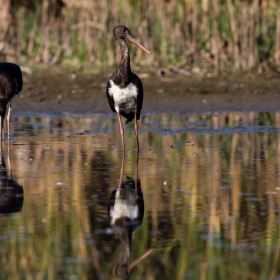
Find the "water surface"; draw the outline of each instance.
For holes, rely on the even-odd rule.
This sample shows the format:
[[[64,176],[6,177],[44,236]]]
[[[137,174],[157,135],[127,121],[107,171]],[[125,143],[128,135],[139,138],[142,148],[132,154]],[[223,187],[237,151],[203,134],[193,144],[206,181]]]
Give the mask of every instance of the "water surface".
[[[144,114],[139,123],[139,139],[141,150],[138,163],[138,176],[140,180],[144,206],[143,220],[132,233],[132,248],[128,264],[153,248],[151,253],[137,265],[131,273],[130,279],[280,279],[280,221],[279,216],[280,200],[280,112],[215,112],[185,115],[173,113]],[[109,224],[108,211],[111,195],[120,184],[120,173],[123,159],[124,169],[123,182],[127,180],[126,176],[135,181],[137,162],[136,143],[132,124],[126,126],[125,138],[127,153],[124,160],[121,153],[121,140],[116,116],[112,114],[13,114],[12,119],[10,145],[5,140],[0,172],[0,279],[116,279],[115,268],[122,256],[123,245],[119,235]]]

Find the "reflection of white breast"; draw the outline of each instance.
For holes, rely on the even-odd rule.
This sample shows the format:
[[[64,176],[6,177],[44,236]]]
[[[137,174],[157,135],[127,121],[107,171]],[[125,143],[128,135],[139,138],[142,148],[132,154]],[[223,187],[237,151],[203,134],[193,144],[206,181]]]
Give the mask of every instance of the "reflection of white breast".
[[[128,201],[125,199],[121,199],[120,196],[120,191],[119,189],[116,193],[114,207],[111,207],[110,210],[111,224],[113,225],[118,218],[125,217],[130,218],[128,219],[133,220],[137,218],[139,214],[138,205],[137,207],[136,200],[136,196],[134,199],[135,202],[134,203],[130,203],[133,201],[130,200],[128,204]]]
[[[111,87],[108,90],[110,96],[113,97],[115,104],[115,108],[118,113],[120,105],[125,103],[130,102],[135,103],[135,101],[137,97],[138,92],[136,86],[132,83],[131,83],[124,88],[120,88],[116,85],[114,83],[111,79],[110,82]],[[130,104],[132,105],[128,107],[134,107],[135,104]]]

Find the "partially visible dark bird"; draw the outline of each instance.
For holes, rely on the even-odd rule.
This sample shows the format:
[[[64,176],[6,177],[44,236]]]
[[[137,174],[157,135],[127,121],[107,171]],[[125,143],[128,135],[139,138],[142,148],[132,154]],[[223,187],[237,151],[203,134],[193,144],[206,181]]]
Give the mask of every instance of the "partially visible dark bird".
[[[108,209],[108,215],[110,226],[115,230],[124,246],[122,257],[118,262],[115,269],[116,275],[124,278],[130,275],[133,269],[138,263],[149,255],[152,251],[152,248],[143,254],[138,258],[129,264],[128,263],[130,257],[132,246],[132,233],[142,222],[144,214],[144,200],[141,188],[141,182],[138,178],[138,169],[136,166],[135,180],[127,176],[126,181],[122,183],[122,179],[124,171],[124,162],[123,160],[121,171],[119,187],[112,192]]]
[[[139,120],[142,107],[143,99],[143,88],[142,83],[139,77],[131,71],[130,66],[130,54],[127,43],[126,44],[126,39],[130,41],[138,47],[145,51],[145,52],[150,53],[147,49],[138,42],[130,33],[129,29],[123,25],[119,25],[114,28],[113,33],[115,39],[120,46],[122,55],[121,60],[118,66],[110,77],[107,83],[107,98],[112,111],[117,113],[120,127],[120,131],[122,139],[123,154],[125,151],[124,136],[124,132],[120,116],[126,117],[126,124],[135,119],[134,129],[136,134],[138,152],[139,150],[138,131],[138,127],[137,120]]]
[[[4,62],[0,62],[0,133],[1,143],[4,136],[3,129],[4,119],[7,111],[8,141],[10,138],[9,133],[10,135],[10,126],[9,128],[11,109],[11,103],[12,98],[22,90],[23,81],[22,80],[22,74],[21,70],[19,66],[13,63]],[[8,107],[8,113],[7,110],[7,105]]]
[[[24,197],[23,187],[18,184],[16,180],[12,179],[12,175],[10,165],[10,160],[8,156],[8,170],[5,163],[4,157],[2,155],[0,165],[0,214],[10,214],[18,212],[22,211],[21,210],[23,205]]]

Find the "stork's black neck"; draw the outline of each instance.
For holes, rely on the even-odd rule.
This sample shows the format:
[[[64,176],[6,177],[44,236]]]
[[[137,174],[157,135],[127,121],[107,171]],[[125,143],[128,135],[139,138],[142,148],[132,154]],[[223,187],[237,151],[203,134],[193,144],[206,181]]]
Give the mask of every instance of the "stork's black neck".
[[[112,78],[114,83],[122,88],[127,86],[130,83],[131,77],[130,60],[130,54],[128,46],[125,40],[117,38],[119,39],[116,40],[119,45],[120,45],[122,56],[121,55],[121,60],[118,66],[111,77]]]
[[[132,229],[128,226],[121,228],[121,229],[119,233],[119,237],[122,242],[124,247],[123,249],[123,253],[121,258],[119,262],[122,265],[127,264],[128,261],[130,256],[132,244]]]
[[[127,277],[131,272],[131,271],[129,268],[128,261],[130,257],[131,252],[132,240],[132,230],[129,229],[129,227],[125,227],[127,228],[123,228],[119,233],[119,236],[124,246],[122,256],[118,263],[117,264],[115,271],[116,275],[123,278]]]

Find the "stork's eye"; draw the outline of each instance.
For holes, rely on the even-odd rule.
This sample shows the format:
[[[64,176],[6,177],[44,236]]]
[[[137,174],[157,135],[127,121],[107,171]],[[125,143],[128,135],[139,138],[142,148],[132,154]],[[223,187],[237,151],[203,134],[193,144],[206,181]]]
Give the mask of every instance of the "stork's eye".
[[[126,32],[126,29],[124,27],[123,32]]]

